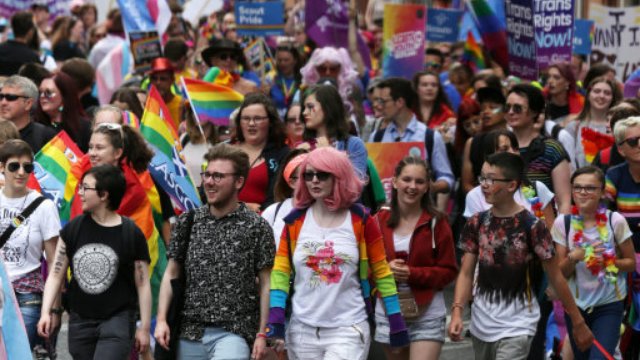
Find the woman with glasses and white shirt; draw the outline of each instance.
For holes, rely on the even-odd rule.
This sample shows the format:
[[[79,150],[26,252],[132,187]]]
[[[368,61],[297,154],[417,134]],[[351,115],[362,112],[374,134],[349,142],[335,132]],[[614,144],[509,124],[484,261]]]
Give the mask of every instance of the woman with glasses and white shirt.
[[[244,99],[234,119],[236,133],[232,138],[231,143],[243,150],[249,156],[250,166],[249,174],[242,189],[239,194],[239,200],[245,202],[248,207],[254,211],[260,212],[273,203],[273,190],[280,161],[289,153],[289,148],[285,143],[285,137],[284,126],[271,99],[262,93],[249,93]]]
[[[400,313],[395,281],[386,259],[382,237],[376,220],[368,214],[368,209],[356,203],[363,185],[345,154],[330,147],[322,147],[311,152],[299,166],[299,174],[294,199],[295,209],[284,218],[285,226],[281,236],[271,276],[270,311],[266,334],[276,341],[275,351],[282,351],[286,339],[287,352],[290,359],[320,359],[325,358],[366,359],[371,340],[368,316],[372,314],[371,289],[367,274],[372,276],[383,302],[387,305],[387,314],[391,326],[389,338],[392,347],[406,346],[409,341],[406,326]],[[285,312],[288,297],[292,297],[290,322],[285,334]]]

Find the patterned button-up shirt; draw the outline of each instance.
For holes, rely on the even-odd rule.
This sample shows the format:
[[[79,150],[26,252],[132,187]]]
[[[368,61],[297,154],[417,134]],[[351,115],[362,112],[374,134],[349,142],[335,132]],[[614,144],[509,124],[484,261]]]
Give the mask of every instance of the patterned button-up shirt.
[[[260,270],[272,267],[275,254],[275,243],[272,230],[265,220],[241,203],[237,209],[225,216],[217,219],[211,215],[208,206],[199,207],[195,213],[190,239],[187,239],[187,214],[180,216],[172,234],[172,238],[167,255],[182,265],[186,279],[185,299],[182,314],[183,318],[179,337],[191,340],[201,340],[205,327],[220,327],[229,332],[242,336],[251,344],[259,327],[259,297],[256,278]]]

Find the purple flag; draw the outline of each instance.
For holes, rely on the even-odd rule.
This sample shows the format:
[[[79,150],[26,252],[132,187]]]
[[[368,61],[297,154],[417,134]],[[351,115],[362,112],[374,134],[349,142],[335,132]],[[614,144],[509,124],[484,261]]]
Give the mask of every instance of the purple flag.
[[[319,48],[327,46],[340,47],[348,49],[348,1],[340,0],[307,0],[305,6],[305,23],[307,35],[316,43]],[[358,50],[367,68],[371,69],[371,61],[368,47],[360,35],[358,38]]]

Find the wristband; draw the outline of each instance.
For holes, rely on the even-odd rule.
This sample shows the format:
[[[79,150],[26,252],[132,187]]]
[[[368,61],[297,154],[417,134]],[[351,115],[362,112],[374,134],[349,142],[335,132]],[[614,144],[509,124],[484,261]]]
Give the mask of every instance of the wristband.
[[[52,308],[50,311],[51,314],[60,315],[62,315],[64,312],[64,308],[60,307],[61,308]]]
[[[264,333],[258,333],[257,332],[256,337],[259,338],[267,339],[267,335]]]
[[[462,311],[464,310],[464,306],[462,304],[454,302],[451,307],[452,311],[454,310],[452,309],[458,308]]]

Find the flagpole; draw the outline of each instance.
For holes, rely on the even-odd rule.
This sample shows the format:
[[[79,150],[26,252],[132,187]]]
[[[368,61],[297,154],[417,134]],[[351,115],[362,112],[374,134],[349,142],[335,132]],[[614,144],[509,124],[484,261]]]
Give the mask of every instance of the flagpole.
[[[180,79],[182,86],[187,97],[188,101],[196,120],[196,123],[200,132],[205,140],[206,142],[206,135],[205,135],[202,127],[201,126],[200,121],[192,100],[187,89],[186,85],[184,81],[184,77],[182,76],[181,75]]]

